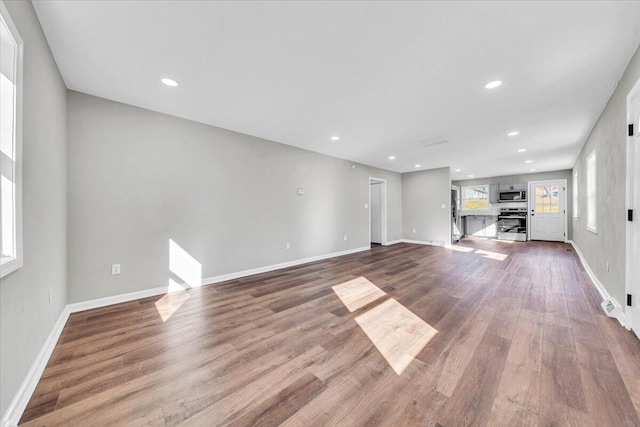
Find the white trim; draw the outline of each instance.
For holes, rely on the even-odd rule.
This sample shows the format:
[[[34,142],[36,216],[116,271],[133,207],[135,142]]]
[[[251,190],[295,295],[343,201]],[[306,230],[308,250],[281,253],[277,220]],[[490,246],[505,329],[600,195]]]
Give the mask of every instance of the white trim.
[[[612,317],[616,318],[621,325],[626,328],[625,315],[620,304],[614,297],[610,295],[606,288],[597,277],[587,262],[582,253],[573,240],[567,241],[572,245],[582,264],[594,285],[602,297],[605,303],[610,300],[615,305],[616,309],[610,315],[604,308],[604,304],[602,305],[604,313]]]
[[[368,196],[368,211],[369,243],[371,243],[371,184],[374,182],[378,182],[382,184],[381,195],[381,244],[383,246],[387,246],[387,212],[386,183],[386,179],[376,178],[370,176],[368,183],[369,187]]]
[[[232,273],[205,278],[201,280],[201,286],[205,286],[240,278],[273,271],[308,263],[370,250],[371,248],[367,246],[348,250],[291,261]],[[69,304],[70,313],[73,313],[120,303],[132,301],[143,298],[165,294],[171,292],[168,285],[129,293],[112,296],[81,302]]]
[[[598,212],[598,199],[597,176],[597,155],[595,147],[590,154],[586,157],[585,164],[585,184],[586,189],[585,193],[586,199],[586,206],[585,221],[586,229],[592,233],[597,234]],[[593,215],[595,220],[595,226],[593,227],[589,226],[590,217],[589,202],[590,197],[589,190],[590,192],[589,179],[589,163],[592,157],[594,161],[593,166],[593,181],[592,185],[594,186],[593,190],[595,199],[591,215]]]
[[[441,247],[449,247],[450,243],[438,241],[424,241],[420,240],[402,239],[402,242],[407,243],[421,245],[425,245]]]
[[[2,419],[2,427],[16,426],[20,419],[42,375],[52,353],[64,328],[70,313],[68,304],[62,311],[41,349],[26,375],[21,385],[9,406]]]
[[[23,67],[24,43],[4,3],[0,1],[0,18],[6,25],[16,43],[16,52],[14,76],[16,91],[15,99],[14,146],[14,182],[15,186],[14,203],[14,210],[15,256],[11,259],[0,264],[0,277],[3,277],[24,266],[23,249],[22,187],[22,170],[23,166],[22,149],[23,125]]]
[[[399,243],[403,243],[405,241],[402,239],[396,239],[398,240],[388,241],[386,245],[387,246],[389,246],[394,245]]]
[[[636,161],[634,145],[636,136],[627,136],[627,146],[626,153],[627,157],[626,168],[627,172],[626,181],[626,209],[634,209],[634,216],[640,216],[640,212],[635,207],[640,205],[640,201],[634,200],[637,189],[633,188],[636,176],[640,177],[640,170],[636,170],[635,159]],[[633,287],[633,266],[637,261],[633,259],[634,251],[634,225],[638,219],[634,217],[634,222],[626,221],[625,234],[625,249],[626,253],[625,274],[625,293],[633,295],[636,294],[633,298],[639,298],[640,296]],[[636,121],[639,112],[633,111],[632,104],[633,98],[640,95],[640,80],[639,78],[627,96],[627,120],[626,124],[634,124],[634,132],[637,135],[640,130],[635,128],[640,126]],[[630,312],[630,327],[633,327],[635,322],[634,312]],[[640,331],[634,331],[640,338]]]

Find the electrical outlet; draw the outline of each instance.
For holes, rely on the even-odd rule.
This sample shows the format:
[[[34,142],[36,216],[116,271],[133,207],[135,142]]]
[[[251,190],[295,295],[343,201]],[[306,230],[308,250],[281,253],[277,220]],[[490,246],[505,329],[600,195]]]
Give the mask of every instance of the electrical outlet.
[[[347,235],[344,235],[344,241],[347,241]]]
[[[607,259],[606,264],[606,272],[609,272],[610,270],[609,266],[609,262]]]
[[[49,292],[48,299],[49,304],[51,304],[52,300],[52,290],[53,289],[49,288]]]
[[[444,209],[446,208],[446,204],[441,204],[441,208]]]
[[[121,267],[120,264],[113,264],[111,268],[111,274],[114,275],[119,275],[121,271]]]
[[[289,250],[290,250],[291,246],[290,243],[286,243],[286,249]]]
[[[412,229],[412,233],[415,234],[416,234],[416,229],[414,229],[416,228]]]
[[[368,209],[368,204],[364,204],[364,209]]]

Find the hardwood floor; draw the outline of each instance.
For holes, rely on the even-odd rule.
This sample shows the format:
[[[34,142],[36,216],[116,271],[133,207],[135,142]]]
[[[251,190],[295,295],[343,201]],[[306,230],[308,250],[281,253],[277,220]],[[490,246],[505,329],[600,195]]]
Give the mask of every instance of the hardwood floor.
[[[467,238],[452,249],[401,244],[177,293],[72,314],[20,423],[26,426],[82,425],[92,426],[137,425],[175,426],[331,425],[518,426],[640,426],[640,340],[600,311],[600,297],[569,245],[543,242],[511,243]]]

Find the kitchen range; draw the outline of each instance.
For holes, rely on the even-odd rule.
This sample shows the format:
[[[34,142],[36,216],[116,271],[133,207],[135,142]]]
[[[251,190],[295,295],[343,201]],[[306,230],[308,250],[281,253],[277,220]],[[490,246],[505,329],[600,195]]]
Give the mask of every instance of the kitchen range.
[[[502,240],[519,241],[527,241],[527,207],[506,207],[500,209],[497,226],[498,230],[497,237]]]

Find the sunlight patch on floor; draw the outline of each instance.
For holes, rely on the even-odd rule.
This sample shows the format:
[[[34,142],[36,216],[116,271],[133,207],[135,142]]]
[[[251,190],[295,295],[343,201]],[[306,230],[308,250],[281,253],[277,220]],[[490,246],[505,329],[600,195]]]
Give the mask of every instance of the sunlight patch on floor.
[[[446,249],[448,249],[461,252],[473,252],[474,250],[474,248],[467,247],[463,246],[453,245],[449,245],[451,246],[446,246]]]
[[[355,320],[398,376],[401,375],[438,331],[409,310],[393,298],[388,298],[387,300],[367,310],[355,317]],[[332,287],[333,290],[348,310],[354,312],[372,303],[389,296],[388,294],[364,277],[359,277]]]
[[[387,295],[387,294],[364,277],[360,277],[332,287],[333,290],[350,312],[353,312]]]
[[[478,249],[474,252],[478,254],[479,254],[486,258],[492,259],[500,261],[504,261],[508,256],[507,254],[503,254],[495,252]]]
[[[190,297],[188,292],[184,289],[181,291],[172,291],[162,296],[159,300],[155,302],[155,307],[163,322],[166,322]],[[171,282],[169,286],[171,289]],[[177,287],[181,286],[176,284]]]
[[[397,374],[401,375],[412,362],[417,355],[428,343],[438,331],[432,327],[393,298],[388,300],[358,316],[354,319],[360,326]]]
[[[512,240],[492,239],[490,240],[492,241],[502,243],[512,244],[519,243],[521,242],[517,242]]]

